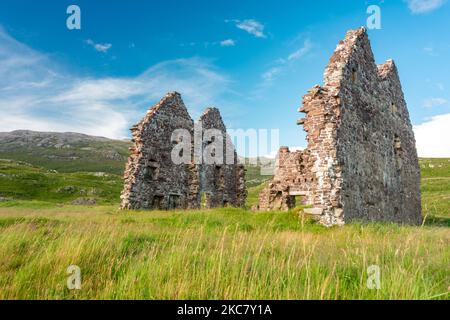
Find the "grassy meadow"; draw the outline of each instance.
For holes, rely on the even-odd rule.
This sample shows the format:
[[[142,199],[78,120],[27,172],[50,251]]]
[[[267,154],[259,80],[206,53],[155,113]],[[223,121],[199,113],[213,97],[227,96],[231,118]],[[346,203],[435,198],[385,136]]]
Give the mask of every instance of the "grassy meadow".
[[[225,208],[212,210],[176,211],[166,212],[118,211],[118,195],[121,189],[120,176],[88,173],[60,173],[18,162],[0,161],[0,242],[0,299],[449,299],[450,277],[450,159],[422,159],[421,164],[423,175],[423,213],[426,218],[422,226],[405,226],[383,223],[355,224],[325,229],[300,214],[301,208],[286,212],[272,212],[254,213],[246,209]],[[66,284],[69,275],[65,272],[70,265],[80,266],[82,281],[81,290],[68,290]],[[381,278],[379,290],[369,289],[366,284],[368,279],[367,268],[372,265],[379,265]],[[90,206],[76,206],[71,202],[82,197],[94,198],[97,204]],[[249,188],[248,206],[255,202],[261,185]]]

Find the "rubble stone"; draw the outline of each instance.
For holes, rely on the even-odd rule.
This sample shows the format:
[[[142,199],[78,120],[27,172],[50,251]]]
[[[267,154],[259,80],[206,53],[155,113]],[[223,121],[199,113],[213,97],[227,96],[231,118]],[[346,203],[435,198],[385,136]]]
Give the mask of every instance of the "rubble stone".
[[[201,204],[201,196],[203,192],[207,196],[207,207],[215,207],[227,205],[236,206],[242,206],[245,202],[246,197],[245,182],[245,169],[235,161],[229,165],[216,164],[210,165],[204,165],[197,161],[195,150],[195,126],[183,102],[179,93],[174,92],[168,94],[157,104],[150,109],[142,120],[131,129],[134,144],[130,149],[131,154],[128,160],[124,174],[124,187],[121,197],[121,209],[151,209],[162,210],[199,208]],[[187,130],[191,137],[190,163],[175,164],[172,160],[172,152],[176,143],[181,141],[172,141],[174,132],[181,129]],[[207,110],[199,121],[206,127],[200,131],[200,142],[206,129],[217,129],[222,135],[227,133],[218,109],[213,108]],[[227,140],[219,135],[215,139]],[[201,146],[201,157],[205,146]],[[233,145],[231,151],[235,153]]]
[[[286,210],[296,206],[295,196],[302,196],[303,203],[312,206],[314,212],[322,212],[316,219],[321,223],[328,226],[359,220],[364,221],[385,221],[416,224],[421,222],[420,172],[413,131],[397,70],[393,60],[376,66],[367,33],[365,28],[348,31],[344,40],[339,43],[325,71],[323,86],[316,85],[303,97],[302,106],[299,111],[307,115],[297,122],[303,125],[307,135],[307,149],[291,153],[287,147],[281,147],[277,159],[277,167],[273,181],[260,193],[259,210]]]
[[[205,195],[205,206],[208,208],[219,207],[231,205],[238,206],[244,206],[246,197],[245,182],[245,170],[243,165],[239,164],[237,154],[227,135],[225,126],[221,117],[219,110],[216,108],[208,108],[202,115],[199,120],[199,125],[202,129],[204,135],[207,130],[215,129],[220,132],[213,138],[222,140],[217,142],[222,146],[221,153],[225,156],[216,163],[212,164],[200,164],[199,169],[201,173],[200,178],[200,189]],[[208,144],[214,142],[208,137],[203,136],[203,146],[202,150],[207,150]],[[227,154],[232,158],[226,159]]]

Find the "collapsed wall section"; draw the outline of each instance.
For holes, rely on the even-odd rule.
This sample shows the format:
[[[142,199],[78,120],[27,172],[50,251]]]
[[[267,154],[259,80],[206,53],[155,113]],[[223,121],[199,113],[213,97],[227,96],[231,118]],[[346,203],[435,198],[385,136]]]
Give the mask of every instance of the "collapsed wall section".
[[[294,207],[299,201],[299,196],[305,196],[303,203],[308,203],[307,199],[311,193],[309,181],[311,175],[308,167],[309,161],[309,155],[307,151],[295,151],[291,152],[288,147],[281,147],[277,155],[274,176],[273,180],[263,189],[259,196],[259,204],[257,209],[262,210],[287,210]]]

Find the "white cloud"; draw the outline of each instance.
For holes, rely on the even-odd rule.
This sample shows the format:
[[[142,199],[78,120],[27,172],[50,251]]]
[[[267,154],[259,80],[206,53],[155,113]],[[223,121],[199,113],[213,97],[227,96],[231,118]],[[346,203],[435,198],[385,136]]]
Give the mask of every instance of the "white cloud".
[[[177,91],[181,93],[186,104],[194,118],[201,114],[201,110],[207,105],[222,105],[226,97],[230,97],[229,80],[218,71],[209,61],[199,58],[181,59],[162,62],[155,65],[136,77],[111,77],[95,78],[69,74],[59,65],[44,55],[26,46],[12,38],[0,26],[0,97],[0,114],[0,131],[8,131],[20,129],[29,129],[43,131],[71,131],[112,138],[123,138],[129,136],[129,127],[140,119],[148,108],[168,92]]]
[[[227,39],[222,41],[221,40],[220,44],[222,47],[235,46],[235,41],[232,39]]]
[[[419,157],[442,158],[450,157],[450,139],[447,138],[450,137],[450,114],[445,114],[441,115],[435,116],[428,121],[420,125],[414,126],[415,135],[418,153]]]
[[[87,42],[86,43],[92,46],[95,50],[99,52],[106,53],[112,46],[112,44],[108,43],[103,44],[99,43],[95,43],[93,40],[89,39],[85,41]]]
[[[435,10],[439,8],[444,5],[447,0],[406,0],[408,4],[408,6],[410,10],[413,14],[418,14],[427,13]]]
[[[305,55],[310,52],[313,46],[311,41],[308,39],[306,39],[303,44],[304,45],[288,56],[288,59],[289,61],[296,60],[303,57]]]
[[[443,105],[448,104],[448,102],[446,99],[442,98],[430,98],[428,99],[427,99],[423,102],[423,106],[427,108],[430,108]]]
[[[266,38],[266,36],[264,32],[264,28],[265,28],[263,24],[253,19],[242,20],[244,21],[236,20],[232,20],[236,23],[236,27],[249,33],[258,38]]]

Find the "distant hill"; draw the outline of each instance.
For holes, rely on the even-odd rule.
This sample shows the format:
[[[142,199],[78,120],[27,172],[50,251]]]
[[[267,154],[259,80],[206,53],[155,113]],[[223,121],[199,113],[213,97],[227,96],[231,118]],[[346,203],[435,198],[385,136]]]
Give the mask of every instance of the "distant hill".
[[[83,172],[104,172],[122,176],[129,153],[130,141],[116,140],[77,133],[38,132],[25,130],[19,130],[0,134],[0,159],[7,159],[25,162],[35,166],[64,173]],[[263,158],[257,160],[239,157],[240,162],[246,164],[247,172],[247,183],[248,187],[256,186],[271,178],[270,169],[261,175],[261,163],[265,164],[270,167],[274,160]]]
[[[19,130],[14,132],[0,133],[0,159],[10,159],[20,161],[24,161],[33,165],[61,172],[104,172],[122,175],[124,170],[124,166],[129,153],[128,149],[131,145],[130,141],[113,140],[108,138],[91,136],[78,133],[71,133],[39,132],[24,130]]]

